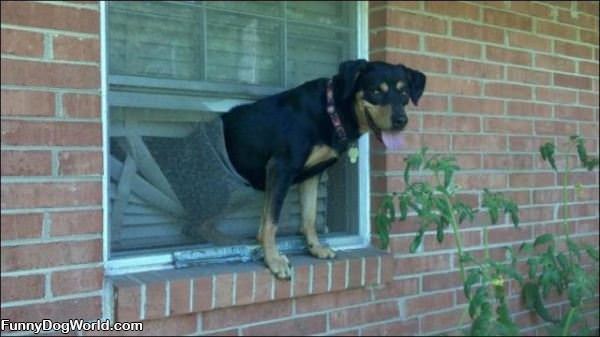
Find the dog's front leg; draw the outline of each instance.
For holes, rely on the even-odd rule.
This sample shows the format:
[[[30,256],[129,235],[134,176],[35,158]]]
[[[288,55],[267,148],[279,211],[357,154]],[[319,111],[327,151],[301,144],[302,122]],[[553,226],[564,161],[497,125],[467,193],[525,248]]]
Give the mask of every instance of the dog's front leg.
[[[270,159],[266,168],[266,177],[265,202],[263,210],[261,227],[258,236],[264,251],[266,264],[276,277],[283,279],[291,279],[291,266],[286,256],[279,253],[275,238],[276,234],[277,226],[284,200],[293,179],[291,170],[281,161],[276,159]]]
[[[317,212],[317,202],[318,194],[319,174],[303,181],[299,186],[299,190],[302,213],[302,226],[301,231],[305,236],[310,253],[314,256],[320,258],[335,258],[335,252],[329,248],[321,245],[318,238],[315,227]]]

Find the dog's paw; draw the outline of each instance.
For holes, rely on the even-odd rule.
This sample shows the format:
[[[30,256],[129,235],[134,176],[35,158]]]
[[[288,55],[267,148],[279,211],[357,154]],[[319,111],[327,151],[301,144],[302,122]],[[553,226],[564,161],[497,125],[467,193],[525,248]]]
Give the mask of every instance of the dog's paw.
[[[282,279],[287,279],[287,280],[291,279],[291,266],[289,261],[285,255],[278,254],[274,255],[265,257],[265,261],[268,267],[277,278]]]
[[[321,245],[316,245],[314,246],[310,246],[309,249],[310,253],[314,256],[321,259],[331,259],[335,258],[335,252],[331,249],[327,247],[325,247]]]

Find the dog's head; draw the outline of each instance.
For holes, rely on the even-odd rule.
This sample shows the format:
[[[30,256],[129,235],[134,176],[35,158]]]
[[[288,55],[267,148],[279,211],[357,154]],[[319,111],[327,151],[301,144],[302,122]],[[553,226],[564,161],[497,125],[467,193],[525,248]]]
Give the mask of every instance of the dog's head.
[[[372,131],[380,141],[390,148],[397,148],[400,144],[399,132],[403,130],[408,121],[405,107],[410,101],[416,106],[425,88],[426,77],[422,72],[409,68],[401,64],[395,65],[379,61],[369,62],[362,60],[345,61],[340,64],[338,76],[339,82],[342,87],[342,95],[344,100],[352,100],[359,127],[361,133]]]

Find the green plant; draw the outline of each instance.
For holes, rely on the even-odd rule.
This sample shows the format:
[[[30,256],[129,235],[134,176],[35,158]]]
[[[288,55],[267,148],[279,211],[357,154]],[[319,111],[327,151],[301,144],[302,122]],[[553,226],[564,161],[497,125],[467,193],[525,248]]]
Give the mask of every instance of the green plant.
[[[563,197],[562,201],[563,213],[562,229],[567,248],[566,252],[558,251],[557,244],[559,239],[550,233],[540,235],[532,242],[523,243],[517,253],[510,247],[506,247],[506,258],[503,262],[492,259],[489,252],[487,223],[483,225],[484,250],[483,257],[478,258],[464,251],[458,227],[467,219],[472,221],[477,210],[459,200],[456,195],[460,188],[453,181],[454,173],[460,169],[453,156],[427,155],[427,148],[405,158],[404,182],[406,186],[404,191],[385,196],[375,218],[376,230],[379,236],[381,247],[385,249],[389,243],[389,232],[399,210],[399,220],[405,220],[411,209],[419,219],[420,227],[410,246],[410,252],[414,253],[422,243],[426,230],[435,229],[437,241],[441,243],[444,239],[446,229],[451,228],[454,236],[464,294],[469,304],[458,325],[461,327],[467,312],[472,320],[469,334],[474,335],[518,335],[518,328],[511,319],[506,299],[506,284],[512,278],[521,285],[521,296],[526,305],[543,319],[552,323],[550,332],[554,335],[570,335],[579,321],[584,326],[575,333],[582,334],[588,332],[581,314],[582,299],[594,295],[598,280],[597,272],[587,273],[583,267],[584,250],[594,261],[598,262],[598,250],[590,245],[571,240],[568,207],[568,184],[571,171],[567,157],[565,171],[559,172],[556,165],[554,144],[546,143],[540,149],[541,155],[557,173],[562,173]],[[508,214],[516,228],[519,223],[519,212],[517,204],[498,193],[484,189],[481,210],[486,210],[492,225],[497,224],[502,214]],[[571,309],[561,319],[553,318],[544,304],[544,300],[553,288],[560,294],[567,292]],[[569,149],[576,148],[580,163],[590,171],[598,166],[598,159],[587,155],[582,137],[572,136]],[[525,277],[518,272],[517,265],[525,260],[529,270]],[[419,171],[418,180],[414,181],[413,171]],[[581,186],[575,186],[577,192]]]
[[[565,166],[561,172],[557,167],[555,157],[555,145],[551,143],[546,143],[539,148],[543,160],[547,161],[556,173],[562,174],[562,237],[556,237],[551,233],[543,234],[537,237],[533,243],[524,243],[519,250],[528,255],[527,264],[529,268],[528,279],[522,286],[522,297],[529,308],[533,309],[542,319],[552,323],[550,335],[564,336],[571,335],[586,335],[590,333],[587,322],[582,319],[581,310],[584,299],[594,296],[598,283],[598,249],[586,243],[580,243],[572,239],[570,235],[572,231],[569,216],[568,193],[570,188],[569,181],[571,173],[571,168],[569,164],[569,155],[575,148],[580,162],[589,172],[598,166],[598,158],[588,156],[583,138],[576,136],[571,136],[567,145],[565,160]],[[561,318],[553,318],[544,305],[542,300],[549,295],[553,288],[560,295],[567,293],[569,301],[569,311]],[[585,262],[583,251],[596,263],[595,271],[590,273],[583,268]],[[567,247],[566,252],[561,251],[556,247],[562,239]],[[576,196],[581,189],[581,185],[577,185],[573,188]],[[580,322],[579,330],[575,327]]]
[[[459,259],[460,276],[464,286],[464,294],[469,302],[467,311],[473,321],[470,331],[471,335],[515,335],[519,330],[510,317],[506,297],[506,281],[510,278],[522,278],[516,271],[516,257],[509,248],[509,261],[495,262],[490,256],[488,242],[488,226],[484,226],[484,257],[477,258],[464,250],[459,230],[459,226],[466,220],[472,221],[477,210],[455,197],[460,188],[454,183],[454,173],[460,169],[453,156],[428,155],[425,147],[418,153],[410,155],[405,159],[406,164],[404,175],[406,187],[404,191],[384,198],[375,220],[382,248],[386,248],[389,242],[389,229],[396,216],[396,201],[400,215],[400,220],[406,219],[410,209],[416,213],[420,223],[420,228],[410,246],[410,251],[414,253],[422,243],[426,231],[431,227],[435,228],[437,241],[441,243],[444,239],[446,229],[451,228],[455,241],[455,245]],[[498,193],[493,193],[485,188],[482,206],[487,210],[492,224],[497,224],[502,213],[508,214],[516,227],[519,222],[518,205]],[[411,173],[418,170],[425,179],[413,181]]]

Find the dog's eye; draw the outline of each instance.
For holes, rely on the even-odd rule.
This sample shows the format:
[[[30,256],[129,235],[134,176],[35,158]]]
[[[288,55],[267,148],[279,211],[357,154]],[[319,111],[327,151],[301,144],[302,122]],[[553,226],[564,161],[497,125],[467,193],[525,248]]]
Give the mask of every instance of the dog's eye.
[[[373,91],[372,89],[372,94],[374,95],[378,95],[382,92],[378,89],[374,89]]]

